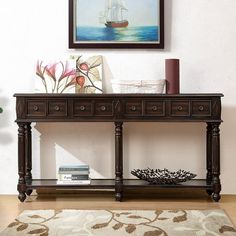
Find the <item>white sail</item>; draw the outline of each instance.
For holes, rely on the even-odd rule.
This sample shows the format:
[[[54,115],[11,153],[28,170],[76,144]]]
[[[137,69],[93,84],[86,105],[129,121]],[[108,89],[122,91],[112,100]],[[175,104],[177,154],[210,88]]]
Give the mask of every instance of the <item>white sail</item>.
[[[105,7],[105,11],[111,9],[112,5],[112,0],[106,0]]]
[[[121,9],[125,10],[129,10],[127,8],[124,0],[118,0],[118,3]]]
[[[106,14],[106,20],[108,21],[112,21],[113,19],[113,10],[114,12],[113,7],[113,0],[106,0],[106,5],[105,9],[106,7],[105,13],[106,11],[105,16]]]
[[[105,8],[104,12],[100,13],[99,19],[100,23],[109,22],[116,22],[123,21],[123,11],[127,11],[128,10],[125,4],[125,1],[123,0],[106,0],[105,3]]]
[[[124,0],[112,0],[111,16],[111,20],[114,21],[123,21],[123,10],[127,10],[127,8],[126,8]]]

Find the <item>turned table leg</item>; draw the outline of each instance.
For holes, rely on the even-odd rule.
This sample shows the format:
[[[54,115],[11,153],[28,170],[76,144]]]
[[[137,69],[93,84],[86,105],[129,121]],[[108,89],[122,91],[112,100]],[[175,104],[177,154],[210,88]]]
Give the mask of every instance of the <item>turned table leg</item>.
[[[25,180],[26,182],[30,182],[32,180],[32,176],[31,172],[32,168],[32,146],[31,129],[31,125],[32,124],[28,123],[26,124],[25,125]],[[28,196],[32,193],[32,189],[26,189],[26,193]]]
[[[25,202],[24,201],[26,198],[26,191],[25,172],[25,123],[19,122],[17,123],[19,128],[18,129],[18,174],[19,176],[17,189],[19,193],[18,197],[21,202]]]
[[[212,125],[211,123],[207,123],[207,129],[206,142],[207,140],[206,147],[206,165],[207,173],[206,178],[207,184],[212,184]],[[212,189],[207,189],[206,191],[210,197],[212,195],[213,191]]]
[[[217,202],[220,200],[221,196],[220,197],[221,186],[220,177],[219,179],[220,173],[220,132],[219,125],[220,127],[220,122],[214,122],[216,123],[212,123],[212,146],[212,176],[213,192],[212,196],[213,200]]]
[[[123,196],[123,173],[123,145],[122,128],[123,122],[115,122],[115,197],[116,201],[121,201]]]

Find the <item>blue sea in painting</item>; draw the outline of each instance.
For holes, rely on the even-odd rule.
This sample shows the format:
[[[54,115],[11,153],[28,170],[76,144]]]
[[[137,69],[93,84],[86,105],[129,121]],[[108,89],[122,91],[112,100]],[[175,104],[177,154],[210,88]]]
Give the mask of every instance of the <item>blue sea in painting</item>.
[[[128,27],[124,28],[94,27],[77,27],[76,37],[76,41],[111,41],[130,42],[142,42],[155,41],[159,41],[159,35],[158,31],[159,31],[157,26],[144,26],[140,27]]]

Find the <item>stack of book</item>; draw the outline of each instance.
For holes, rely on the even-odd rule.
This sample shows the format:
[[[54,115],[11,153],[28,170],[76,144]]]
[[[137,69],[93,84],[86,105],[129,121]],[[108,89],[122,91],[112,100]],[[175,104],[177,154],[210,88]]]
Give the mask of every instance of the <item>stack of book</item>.
[[[64,165],[59,167],[58,176],[58,184],[84,184],[86,185],[91,183],[91,181],[89,177],[89,165],[84,165],[80,164],[82,165]]]

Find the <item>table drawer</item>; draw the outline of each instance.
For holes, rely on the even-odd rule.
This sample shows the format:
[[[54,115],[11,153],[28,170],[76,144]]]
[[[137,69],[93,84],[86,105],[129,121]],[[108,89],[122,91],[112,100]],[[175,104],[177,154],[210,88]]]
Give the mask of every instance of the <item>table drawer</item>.
[[[32,117],[45,117],[46,115],[46,101],[30,100],[28,101],[27,102],[27,116]]]
[[[150,116],[165,116],[165,102],[163,101],[145,101],[144,110],[145,115]]]
[[[125,110],[124,115],[129,116],[141,116],[142,114],[142,101],[129,101],[125,102]]]
[[[92,116],[93,114],[93,102],[90,100],[80,100],[78,101],[74,101],[73,110],[73,115],[76,116]]]
[[[48,116],[59,117],[57,116],[63,117],[61,116],[66,117],[67,115],[67,102],[62,100],[58,101],[48,101]]]
[[[190,101],[172,101],[171,104],[171,116],[190,116]]]
[[[211,101],[192,101],[192,116],[211,116]]]
[[[96,101],[95,104],[95,116],[112,116],[114,115],[113,108],[113,104],[112,100],[105,100],[103,101]]]

